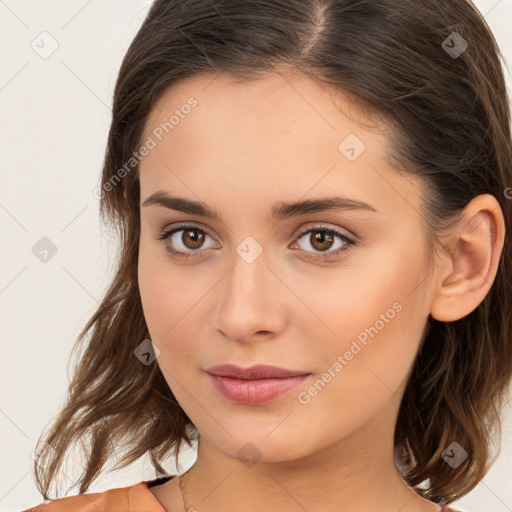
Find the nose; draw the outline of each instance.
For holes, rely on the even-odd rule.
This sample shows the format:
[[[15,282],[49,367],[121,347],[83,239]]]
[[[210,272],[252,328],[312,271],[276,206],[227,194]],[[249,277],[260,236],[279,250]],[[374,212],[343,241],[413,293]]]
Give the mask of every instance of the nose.
[[[218,291],[220,298],[217,305],[216,328],[221,331],[226,339],[239,342],[247,342],[254,339],[254,335],[258,334],[258,339],[263,335],[270,337],[277,335],[284,329],[286,322],[286,295],[286,287],[271,267],[265,250],[252,261],[242,253],[235,252],[232,259],[233,263]]]

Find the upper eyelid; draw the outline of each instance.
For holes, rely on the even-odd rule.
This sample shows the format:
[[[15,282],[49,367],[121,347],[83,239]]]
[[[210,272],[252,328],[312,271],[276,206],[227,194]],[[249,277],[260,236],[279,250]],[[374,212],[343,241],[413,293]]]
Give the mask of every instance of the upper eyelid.
[[[349,232],[346,232],[347,230],[343,228],[330,226],[328,223],[316,222],[312,225],[306,226],[303,228],[299,229],[296,236],[301,236],[310,231],[319,230],[331,231],[336,232],[356,241],[357,237]]]

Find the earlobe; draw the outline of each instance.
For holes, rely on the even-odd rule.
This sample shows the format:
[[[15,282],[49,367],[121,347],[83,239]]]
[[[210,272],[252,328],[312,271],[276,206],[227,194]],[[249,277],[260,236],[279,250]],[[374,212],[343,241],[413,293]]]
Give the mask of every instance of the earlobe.
[[[432,300],[430,313],[433,318],[440,321],[449,322],[463,318],[472,312],[484,299],[491,287],[496,275],[500,258],[504,243],[505,229],[503,213],[495,197],[488,194],[476,196],[464,209],[465,214],[457,227],[453,229],[449,243],[444,246],[444,251],[438,262],[439,271]]]

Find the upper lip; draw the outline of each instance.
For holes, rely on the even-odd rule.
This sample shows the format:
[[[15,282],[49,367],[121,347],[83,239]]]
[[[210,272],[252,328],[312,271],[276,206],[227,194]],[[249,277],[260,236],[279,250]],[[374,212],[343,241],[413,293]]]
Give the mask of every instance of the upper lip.
[[[309,375],[311,372],[302,371],[298,371],[282,368],[275,366],[259,364],[247,368],[243,368],[233,364],[219,364],[206,369],[206,372],[214,375],[241,379],[246,380],[273,378],[287,378],[299,376]]]

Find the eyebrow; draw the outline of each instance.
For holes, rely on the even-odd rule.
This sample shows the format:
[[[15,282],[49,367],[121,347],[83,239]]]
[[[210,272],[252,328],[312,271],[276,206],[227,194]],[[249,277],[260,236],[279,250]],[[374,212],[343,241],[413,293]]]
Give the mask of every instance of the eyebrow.
[[[338,196],[326,197],[289,203],[281,202],[274,204],[272,210],[272,217],[276,220],[281,220],[309,213],[315,213],[330,210],[360,210],[378,213],[378,211],[371,205],[362,201]],[[219,221],[222,221],[220,214],[200,201],[195,201],[183,198],[169,196],[165,191],[157,191],[145,199],[140,206],[145,207],[156,205],[190,214],[196,215]]]

